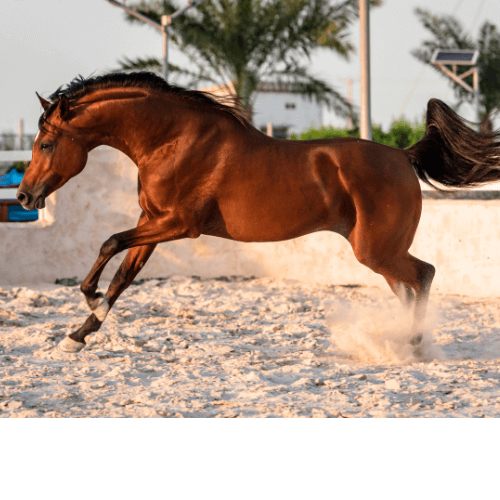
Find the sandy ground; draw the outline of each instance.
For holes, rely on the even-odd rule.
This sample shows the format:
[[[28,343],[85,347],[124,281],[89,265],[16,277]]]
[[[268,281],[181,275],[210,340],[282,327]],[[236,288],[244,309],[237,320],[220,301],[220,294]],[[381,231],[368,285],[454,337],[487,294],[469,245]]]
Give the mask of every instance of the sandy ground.
[[[416,358],[407,341],[409,321],[389,291],[369,288],[313,285],[287,280],[228,278],[205,280],[175,276],[168,279],[147,281],[129,288],[114,307],[98,334],[88,337],[88,348],[77,354],[64,354],[56,348],[60,339],[81,325],[89,313],[78,287],[51,285],[0,288],[0,416],[5,417],[429,417],[496,417],[500,415],[500,302],[496,299],[472,300],[464,297],[432,295],[422,358]]]

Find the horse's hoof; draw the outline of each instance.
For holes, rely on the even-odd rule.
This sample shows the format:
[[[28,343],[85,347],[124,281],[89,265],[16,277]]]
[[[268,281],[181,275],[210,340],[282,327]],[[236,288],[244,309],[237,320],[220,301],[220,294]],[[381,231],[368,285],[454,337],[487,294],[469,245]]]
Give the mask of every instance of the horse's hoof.
[[[81,342],[78,342],[74,340],[67,336],[58,344],[59,351],[60,350],[67,353],[76,353],[83,349],[84,348],[86,344]]]
[[[423,335],[422,334],[418,334],[416,335],[410,339],[410,344],[413,346],[419,346],[421,343],[423,339]]]
[[[418,360],[424,360],[425,356],[423,351],[422,346],[419,346],[414,348],[413,353],[414,357]]]

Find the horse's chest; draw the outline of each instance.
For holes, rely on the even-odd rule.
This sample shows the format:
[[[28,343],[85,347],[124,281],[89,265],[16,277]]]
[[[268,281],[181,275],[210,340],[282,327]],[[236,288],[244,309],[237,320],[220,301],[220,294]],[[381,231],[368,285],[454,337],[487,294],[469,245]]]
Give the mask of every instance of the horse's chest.
[[[149,182],[143,182],[141,177],[142,188],[139,197],[139,205],[150,218],[169,211],[184,212],[196,212],[199,204],[203,202],[202,189],[193,187],[184,179],[180,180],[173,175],[166,175],[161,178],[153,179],[148,179]]]

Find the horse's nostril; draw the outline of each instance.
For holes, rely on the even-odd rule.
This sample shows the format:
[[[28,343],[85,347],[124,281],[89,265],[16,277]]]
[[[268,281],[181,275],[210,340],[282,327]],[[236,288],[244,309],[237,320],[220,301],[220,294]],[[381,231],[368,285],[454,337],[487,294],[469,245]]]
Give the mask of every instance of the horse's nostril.
[[[19,202],[23,205],[25,205],[29,203],[30,196],[27,194],[22,192],[18,192],[17,194],[17,198]]]

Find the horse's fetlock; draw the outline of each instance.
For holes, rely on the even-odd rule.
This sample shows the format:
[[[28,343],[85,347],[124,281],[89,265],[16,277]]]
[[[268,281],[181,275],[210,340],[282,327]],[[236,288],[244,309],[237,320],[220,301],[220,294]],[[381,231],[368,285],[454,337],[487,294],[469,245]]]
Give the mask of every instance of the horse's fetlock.
[[[102,323],[107,315],[110,309],[110,307],[108,299],[106,296],[103,296],[97,301],[95,309],[93,309],[93,313],[100,323]]]
[[[86,296],[90,295],[94,293],[96,289],[96,287],[84,281],[83,281],[80,286],[80,289],[82,293]]]

